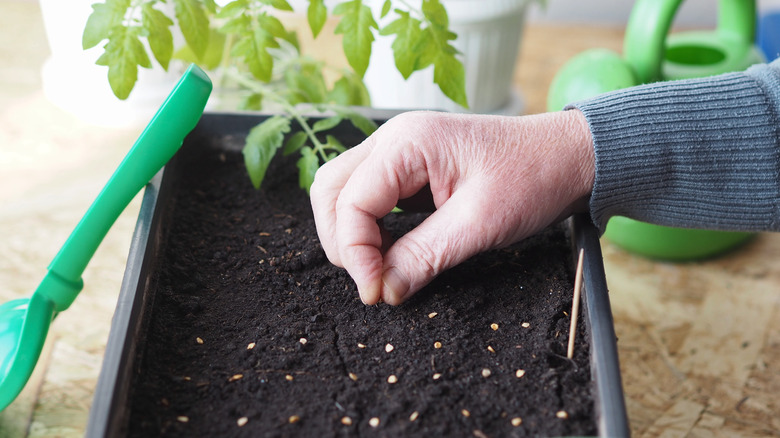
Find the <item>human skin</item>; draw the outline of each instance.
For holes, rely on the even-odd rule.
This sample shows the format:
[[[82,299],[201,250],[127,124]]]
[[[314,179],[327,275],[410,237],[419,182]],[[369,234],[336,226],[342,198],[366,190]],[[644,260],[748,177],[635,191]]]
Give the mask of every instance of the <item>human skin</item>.
[[[400,304],[444,271],[480,252],[514,243],[575,212],[586,211],[594,180],[594,156],[592,140],[585,117],[577,110],[518,117],[420,112],[403,113],[388,121],[366,140],[320,168],[311,187],[311,200],[319,238],[328,258],[333,264],[345,268],[355,282],[362,301],[369,305],[382,301],[392,305]],[[432,199],[435,211],[418,226],[393,243],[381,227],[381,219],[403,200],[417,197]]]

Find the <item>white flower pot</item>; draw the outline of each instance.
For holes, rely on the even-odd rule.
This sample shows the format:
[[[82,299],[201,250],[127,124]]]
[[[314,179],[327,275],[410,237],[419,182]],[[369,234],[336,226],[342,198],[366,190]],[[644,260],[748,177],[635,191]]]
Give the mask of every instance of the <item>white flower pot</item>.
[[[451,44],[461,52],[466,74],[466,92],[470,108],[464,109],[447,98],[433,81],[433,66],[414,73],[405,81],[395,67],[391,47],[392,37],[378,36],[374,44],[370,65],[364,78],[372,99],[372,106],[380,108],[433,109],[462,112],[509,114],[515,115],[522,113],[522,103],[518,90],[513,90],[512,82],[529,0],[443,0],[450,22],[450,29],[459,36]],[[377,12],[384,1],[378,0],[371,4]],[[385,19],[394,19],[392,12]]]
[[[138,81],[129,98],[121,102],[112,92],[107,78],[108,68],[94,64],[102,52],[103,43],[87,51],[82,50],[82,34],[87,20],[92,11],[91,5],[97,0],[39,0],[51,55],[45,63],[42,70],[43,91],[49,100],[64,110],[91,124],[114,127],[131,127],[145,124],[149,121],[175,84],[181,73],[173,62],[167,73],[150,56],[154,67],[150,69],[139,68]]]

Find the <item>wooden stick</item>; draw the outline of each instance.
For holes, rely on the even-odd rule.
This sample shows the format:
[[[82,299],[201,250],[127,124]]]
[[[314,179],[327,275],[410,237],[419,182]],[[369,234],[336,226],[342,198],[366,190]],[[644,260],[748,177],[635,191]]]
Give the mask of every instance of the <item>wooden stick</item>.
[[[574,295],[572,307],[570,329],[567,356],[569,359],[573,359],[574,347],[574,343],[578,317],[582,283],[582,277],[584,254],[584,249],[581,249],[579,255],[575,276]]]

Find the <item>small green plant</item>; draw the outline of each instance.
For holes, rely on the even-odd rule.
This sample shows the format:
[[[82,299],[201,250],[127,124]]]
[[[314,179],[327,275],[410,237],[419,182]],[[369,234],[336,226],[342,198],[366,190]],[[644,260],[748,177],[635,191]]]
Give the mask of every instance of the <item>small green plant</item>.
[[[369,95],[362,80],[370,61],[372,44],[376,34],[391,36],[395,65],[405,79],[418,70],[433,66],[435,82],[446,96],[467,108],[464,68],[451,41],[457,37],[449,28],[448,15],[440,0],[422,0],[419,7],[413,6],[411,0],[385,0],[377,16],[363,0],[346,0],[336,4],[329,12],[324,0],[307,0],[307,22],[314,38],[320,35],[330,15],[339,20],[334,32],[341,36],[343,50],[350,68],[335,71],[336,80],[326,81],[324,72],[332,67],[301,52],[298,36],[286,28],[279,15],[294,10],[286,0],[235,0],[220,6],[213,0],[107,0],[95,4],[84,30],[82,44],[85,50],[105,42],[104,51],[96,63],[108,67],[108,80],[115,95],[122,100],[128,97],[137,80],[138,67],[151,68],[152,62],[146,47],[160,66],[167,70],[173,58],[197,63],[213,73],[220,85],[237,85],[242,94],[240,109],[270,109],[280,112],[252,129],[247,137],[244,153],[247,170],[254,185],[259,188],[271,159],[281,149],[284,154],[299,153],[300,186],[308,191],[318,166],[346,149],[343,145],[326,131],[347,119],[368,136],[376,129],[375,124],[349,107],[370,105]],[[311,125],[298,104],[329,114]],[[173,26],[178,28],[186,43],[183,47],[174,48]],[[288,136],[293,122],[299,124],[302,130]],[[382,29],[375,18],[392,18]]]

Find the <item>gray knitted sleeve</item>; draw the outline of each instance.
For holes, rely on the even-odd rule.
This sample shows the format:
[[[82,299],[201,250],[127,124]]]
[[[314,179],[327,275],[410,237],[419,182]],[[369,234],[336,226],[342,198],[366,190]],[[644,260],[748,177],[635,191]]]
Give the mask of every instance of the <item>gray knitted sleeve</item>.
[[[780,59],[771,64],[752,67],[746,71],[699,79],[655,83],[609,93],[570,105],[582,111],[587,120],[594,140],[596,176],[590,204],[592,219],[603,233],[609,218],[618,215],[658,224],[682,227],[749,231],[780,230]]]

